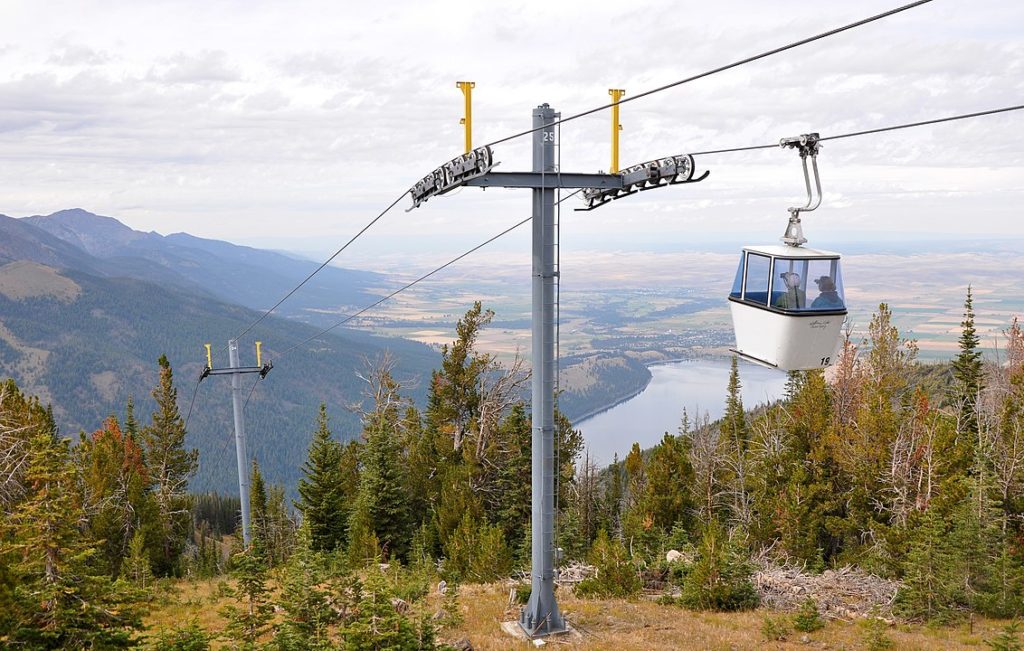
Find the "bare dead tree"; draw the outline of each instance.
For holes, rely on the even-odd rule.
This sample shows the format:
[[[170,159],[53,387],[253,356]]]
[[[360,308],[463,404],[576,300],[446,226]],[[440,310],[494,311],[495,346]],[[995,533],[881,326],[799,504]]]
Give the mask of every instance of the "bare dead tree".
[[[1024,372],[1024,332],[1017,318],[1014,317],[1012,324],[1004,333],[1007,339],[1007,369],[1008,375],[1012,376],[1019,373]]]
[[[689,459],[694,471],[694,491],[697,498],[697,517],[705,525],[710,523],[719,509],[723,495],[722,476],[726,467],[725,454],[718,429],[711,427],[709,416],[706,413],[696,420],[693,428],[680,433],[690,439]]]
[[[476,432],[476,458],[482,459],[490,441],[490,435],[497,426],[500,420],[512,406],[521,401],[523,386],[530,380],[531,372],[526,367],[524,359],[517,352],[511,364],[507,369],[492,359],[484,372],[479,375],[479,403],[478,432]]]
[[[936,469],[934,453],[936,432],[938,425],[926,402],[922,403],[901,422],[898,432],[889,446],[888,463],[878,479],[882,487],[881,493],[872,500],[879,512],[889,513],[891,523],[898,527],[906,527],[910,513],[927,509],[932,497],[934,487],[937,482],[935,475]]]
[[[27,426],[18,426],[10,421],[4,409],[4,403],[7,395],[6,386],[0,388],[0,510],[7,514],[11,507],[24,493],[23,477],[29,462],[29,447],[25,435]]]
[[[347,404],[347,409],[360,415],[361,420],[365,425],[375,417],[392,411],[396,413],[408,402],[401,396],[402,383],[395,379],[393,374],[397,361],[390,351],[386,350],[375,359],[363,358],[363,371],[356,371],[357,378],[364,383],[361,400]]]
[[[858,356],[858,348],[851,340],[852,332],[848,327],[845,333],[842,348],[835,367],[835,374],[830,386],[835,423],[842,428],[850,426],[855,420],[857,411],[860,406],[864,379]]]

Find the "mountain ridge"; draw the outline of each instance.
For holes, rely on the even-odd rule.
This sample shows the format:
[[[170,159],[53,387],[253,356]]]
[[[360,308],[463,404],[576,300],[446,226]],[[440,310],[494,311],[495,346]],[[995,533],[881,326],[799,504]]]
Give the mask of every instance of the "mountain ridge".
[[[24,389],[52,405],[63,435],[94,431],[111,414],[122,416],[129,395],[135,400],[137,418],[143,422],[155,407],[149,395],[157,381],[157,357],[166,353],[174,369],[182,417],[192,408],[187,445],[200,449],[200,471],[191,485],[194,490],[236,491],[230,392],[230,383],[213,378],[197,382],[206,361],[202,343],[213,342],[214,366],[227,366],[226,342],[262,315],[261,311],[226,301],[196,285],[140,255],[99,258],[28,221],[3,216],[0,225],[0,374],[13,377]],[[362,399],[362,382],[356,373],[387,351],[395,354],[398,377],[423,381],[437,365],[438,353],[425,345],[403,339],[379,337],[361,331],[340,329],[294,348],[282,364],[280,354],[319,332],[319,326],[273,314],[265,319],[239,344],[243,366],[254,362],[253,339],[262,340],[264,359],[278,359],[274,369],[258,386],[246,380],[249,452],[260,461],[268,480],[294,487],[307,451],[319,402],[327,403],[336,437],[343,440],[360,435],[359,416],[347,408]],[[104,221],[90,220],[103,228],[83,235],[96,241],[105,232],[162,246],[164,236],[140,238]],[[209,241],[201,246],[232,253],[234,245]],[[426,382],[408,392],[422,404]],[[185,255],[171,247],[167,259],[180,262]],[[187,255],[202,256],[199,246],[189,246]]]

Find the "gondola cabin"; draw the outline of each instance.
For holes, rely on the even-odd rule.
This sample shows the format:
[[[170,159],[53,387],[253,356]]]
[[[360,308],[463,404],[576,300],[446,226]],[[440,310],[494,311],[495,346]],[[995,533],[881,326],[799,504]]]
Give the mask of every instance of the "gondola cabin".
[[[753,361],[786,371],[815,369],[828,366],[835,361],[847,312],[844,298],[839,254],[797,246],[769,245],[744,247],[729,299],[736,341],[734,352]]]

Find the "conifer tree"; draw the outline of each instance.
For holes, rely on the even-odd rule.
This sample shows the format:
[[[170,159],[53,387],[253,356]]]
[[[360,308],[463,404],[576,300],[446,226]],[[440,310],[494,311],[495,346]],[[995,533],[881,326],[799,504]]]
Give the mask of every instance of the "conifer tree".
[[[497,465],[494,486],[484,507],[496,516],[494,522],[501,527],[506,541],[521,541],[530,520],[531,506],[531,446],[532,432],[530,420],[523,404],[517,404],[500,424],[494,438],[499,442],[499,449],[493,461]]]
[[[370,506],[363,502],[361,495],[351,513],[348,534],[347,561],[352,568],[362,568],[381,557],[381,543],[374,529],[370,514]]]
[[[101,549],[100,559],[112,577],[119,575],[122,561],[128,554],[133,535],[147,525],[152,526],[154,505],[147,468],[144,462],[142,451],[134,437],[122,431],[116,419],[111,415],[100,429],[88,436],[83,434],[73,453],[77,468],[80,493],[87,520],[86,527],[88,534],[98,541]]]
[[[398,406],[392,398],[378,398],[374,412],[367,415],[364,425],[365,446],[362,452],[362,467],[359,479],[359,493],[355,511],[363,511],[358,515],[371,527],[387,556],[402,559],[406,558],[413,529],[406,483],[405,465],[399,448],[398,425]],[[383,392],[374,392],[379,396],[391,396],[390,390],[397,393],[397,386],[386,367],[380,367],[377,381],[387,389]],[[353,512],[353,522],[356,516]]]
[[[749,443],[750,435],[740,391],[742,387],[739,374],[737,356],[731,358],[730,374],[727,389],[727,399],[721,427],[722,439],[728,452],[726,457],[730,470],[728,480],[728,488],[731,498],[732,517],[736,525],[745,531],[750,527],[749,481]]]
[[[478,300],[456,325],[457,340],[442,347],[441,369],[432,375],[426,415],[428,428],[438,439],[437,450],[451,459],[460,450],[464,439],[474,425],[474,418],[479,415],[480,395],[480,376],[491,367],[493,359],[490,355],[482,354],[473,349],[481,330],[489,324],[494,315],[493,311],[484,309]]]
[[[186,431],[177,404],[177,390],[174,386],[172,369],[166,355],[162,355],[158,361],[160,368],[159,382],[152,394],[157,406],[150,425],[142,430],[143,445],[157,507],[157,524],[153,533],[158,552],[154,561],[154,571],[159,575],[169,575],[180,571],[179,558],[191,529],[190,499],[187,492],[188,482],[198,469],[198,450],[185,448]]]
[[[587,560],[598,569],[595,576],[587,578],[578,585],[574,592],[581,596],[610,597],[628,598],[636,596],[643,587],[637,568],[630,559],[628,551],[620,541],[610,537],[602,528],[598,532]]]
[[[144,532],[140,529],[135,531],[129,545],[128,556],[125,560],[122,570],[122,575],[135,586],[142,590],[149,590],[152,586],[153,580],[148,553],[146,547]]]
[[[617,452],[613,456],[613,461],[608,470],[607,486],[605,491],[604,506],[604,512],[602,516],[602,526],[612,537],[620,537],[622,532],[621,520],[623,496],[623,490],[622,465],[619,461]]]
[[[278,602],[284,611],[284,617],[275,627],[274,641],[271,648],[281,651],[317,651],[330,649],[329,628],[338,618],[329,600],[328,590],[323,585],[328,576],[317,553],[311,549],[311,535],[305,522],[297,534],[296,548],[285,567],[281,584],[281,593]]]
[[[263,561],[268,564],[269,530],[267,519],[267,495],[266,486],[259,468],[258,462],[253,457],[250,474],[250,517],[253,545],[259,548],[264,555]]]
[[[911,530],[910,548],[906,560],[906,571],[903,588],[898,595],[900,611],[906,616],[927,621],[943,621],[949,618],[956,604],[960,589],[960,577],[955,550],[950,542],[949,533],[940,515],[932,508],[920,514],[919,520]]]
[[[237,604],[230,604],[221,609],[220,614],[228,619],[226,631],[229,641],[240,642],[241,649],[255,649],[259,638],[267,631],[274,610],[269,602],[270,592],[266,582],[266,567],[258,545],[254,545],[248,549],[233,556],[233,575],[237,582],[235,593]]]
[[[124,430],[127,435],[136,440],[138,439],[140,433],[138,423],[134,411],[134,401],[133,396],[129,393],[126,404],[124,423]]]
[[[51,424],[36,423],[30,443],[29,465],[24,476],[28,493],[2,525],[4,530],[0,540],[0,559],[13,558],[12,572],[16,581],[13,612],[10,616],[11,623],[2,640],[13,648],[125,648],[133,644],[132,633],[142,626],[132,598],[122,585],[95,570],[96,549],[91,541],[81,535],[76,526],[83,517],[75,493],[73,472],[66,440],[56,441]]]
[[[756,608],[759,602],[759,596],[750,578],[752,571],[747,561],[728,538],[718,521],[705,528],[698,550],[698,556],[685,580],[680,598],[682,604],[689,608],[697,610],[738,611]]]
[[[405,614],[398,611],[393,604],[394,593],[387,584],[386,578],[382,572],[371,571],[366,574],[365,582],[356,588],[359,599],[352,618],[340,629],[345,649],[353,651],[374,651],[386,649],[396,651],[430,651],[436,647],[428,621],[424,620],[419,626]]]
[[[954,381],[951,391],[951,398],[960,415],[960,430],[967,433],[978,434],[977,414],[977,403],[978,395],[984,386],[982,354],[978,347],[980,341],[975,328],[975,317],[973,306],[972,287],[968,286],[967,294],[964,304],[964,318],[961,324],[961,334],[959,338],[959,352],[951,364]]]
[[[642,502],[648,512],[652,515],[655,525],[667,533],[677,522],[689,530],[692,526],[692,518],[695,508],[690,490],[694,480],[694,473],[688,457],[684,439],[672,435],[666,432],[659,444],[652,449],[647,467],[648,484]]]
[[[354,495],[349,493],[343,474],[343,447],[332,437],[325,403],[321,403],[317,419],[317,427],[310,445],[307,459],[302,468],[303,476],[299,481],[298,490],[300,498],[296,505],[303,514],[303,520],[309,528],[311,549],[318,551],[331,551],[345,544],[349,517]]]

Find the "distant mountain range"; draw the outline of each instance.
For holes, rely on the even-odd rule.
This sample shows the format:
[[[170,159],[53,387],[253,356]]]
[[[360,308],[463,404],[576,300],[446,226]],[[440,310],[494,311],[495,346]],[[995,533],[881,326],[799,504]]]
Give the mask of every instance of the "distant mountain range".
[[[153,232],[145,233],[131,229],[114,218],[95,215],[80,209],[70,209],[43,216],[31,216],[18,221],[38,228],[72,246],[74,250],[61,249],[58,254],[81,268],[83,252],[92,257],[92,271],[104,275],[125,276],[209,295],[253,309],[265,310],[317,268],[317,263],[277,253],[179,233],[163,236]],[[327,310],[335,310],[345,313],[354,306],[362,306],[376,298],[366,289],[382,285],[386,279],[379,274],[328,266],[322,270],[280,308],[280,314],[325,324],[338,320]],[[0,244],[0,260],[5,252]]]
[[[196,395],[189,425],[190,444],[200,449],[201,468],[192,488],[236,491],[229,379],[214,376],[197,385],[196,379],[205,363],[204,342],[214,344],[214,366],[227,366],[226,343],[315,269],[318,264],[276,253],[180,234],[165,236],[133,230],[116,220],[77,209],[19,219],[0,215],[0,376],[9,376],[53,407],[64,435],[96,429],[103,418],[112,413],[122,416],[128,395],[134,396],[138,420],[147,421],[153,407],[149,394],[157,379],[157,357],[166,353],[173,366],[183,416]],[[419,343],[340,329],[290,351],[251,394],[246,410],[251,455],[256,456],[270,480],[293,486],[305,456],[319,402],[327,402],[336,435],[347,439],[359,433],[358,416],[346,409],[362,397],[357,370],[388,349],[398,360],[397,375],[414,383],[426,377],[439,361],[436,352]],[[261,339],[265,358],[273,359],[351,309],[373,301],[386,280],[377,274],[327,267],[284,304],[273,314],[240,341],[242,365],[254,365],[253,339]],[[424,382],[411,393],[422,400]]]

